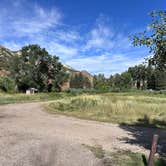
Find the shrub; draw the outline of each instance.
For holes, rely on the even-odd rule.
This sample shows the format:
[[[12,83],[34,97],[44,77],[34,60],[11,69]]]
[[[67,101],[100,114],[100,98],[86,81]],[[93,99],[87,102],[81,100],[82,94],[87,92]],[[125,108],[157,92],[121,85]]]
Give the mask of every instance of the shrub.
[[[8,77],[1,77],[0,80],[0,90],[6,92],[15,92],[16,89],[15,88],[16,86],[15,81]]]
[[[83,94],[83,89],[79,89],[71,88],[68,90],[68,94],[69,92],[72,96],[76,96],[82,94]]]

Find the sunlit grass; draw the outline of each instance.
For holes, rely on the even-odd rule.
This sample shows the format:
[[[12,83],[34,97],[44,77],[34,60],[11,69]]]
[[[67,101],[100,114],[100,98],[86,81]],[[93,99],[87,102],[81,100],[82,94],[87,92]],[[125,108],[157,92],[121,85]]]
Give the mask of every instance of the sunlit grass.
[[[75,117],[87,119],[100,121],[107,122],[131,124],[144,125],[163,128],[166,128],[166,98],[154,97],[138,95],[132,95],[134,96],[128,95],[113,94],[109,93],[111,94],[89,95],[85,95],[79,96],[69,99],[52,103],[47,106],[47,110],[54,113],[58,113],[70,116],[75,116]]]
[[[14,94],[0,93],[0,105],[3,104],[17,103],[21,103],[35,101],[43,101],[54,100],[61,99],[65,97],[70,97],[71,95],[67,93],[40,93],[33,95],[28,95],[21,93]]]
[[[134,153],[130,151],[127,151],[119,150],[115,152],[106,151],[100,146],[93,146],[83,145],[87,148],[93,153],[95,157],[101,159],[103,164],[103,166],[134,166],[146,166],[148,162],[148,156],[146,156],[140,153]],[[155,159],[154,166],[165,166],[166,162],[163,158],[156,157]]]

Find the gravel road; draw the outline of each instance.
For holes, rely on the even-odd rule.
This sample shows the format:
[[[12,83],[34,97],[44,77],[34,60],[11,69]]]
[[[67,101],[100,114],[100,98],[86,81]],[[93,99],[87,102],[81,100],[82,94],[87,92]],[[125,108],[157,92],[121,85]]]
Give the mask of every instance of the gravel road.
[[[42,110],[42,103],[27,103],[25,104],[13,104],[0,106],[0,166],[101,166],[102,162],[94,156],[92,152],[87,149],[83,144],[94,146],[102,146],[104,150],[115,151],[118,149],[129,150],[136,152],[148,154],[150,146],[152,134],[155,133],[159,134],[161,149],[166,149],[166,132],[163,130],[141,127],[134,127],[120,126],[115,124],[96,122],[94,121],[82,120],[74,118],[57,115],[48,114]]]

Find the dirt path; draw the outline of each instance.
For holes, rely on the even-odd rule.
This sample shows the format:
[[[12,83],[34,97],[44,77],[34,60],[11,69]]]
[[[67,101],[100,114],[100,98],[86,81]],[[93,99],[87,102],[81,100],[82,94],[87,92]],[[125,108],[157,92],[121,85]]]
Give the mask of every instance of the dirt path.
[[[148,153],[150,151],[147,150],[150,146],[152,134],[157,132],[160,136],[160,142],[161,146],[160,151],[164,152],[163,149],[166,149],[166,132],[162,130],[153,129],[141,127],[130,127],[120,126],[113,124],[90,121],[73,118],[57,115],[52,115],[42,111],[41,103],[28,103],[24,104],[15,104],[0,106],[0,166],[26,166],[30,165],[39,166],[54,166],[52,165],[61,166],[93,166],[101,165],[99,159],[96,159],[92,153],[81,144],[85,144],[94,146],[99,145],[108,150],[113,151],[117,149],[130,150],[136,152]]]

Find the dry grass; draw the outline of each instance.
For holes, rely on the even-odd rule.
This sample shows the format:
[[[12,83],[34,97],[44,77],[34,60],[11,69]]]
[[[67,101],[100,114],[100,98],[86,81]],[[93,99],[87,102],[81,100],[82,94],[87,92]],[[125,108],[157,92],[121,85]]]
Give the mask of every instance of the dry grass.
[[[90,95],[85,95],[79,96],[61,101],[55,102],[47,106],[48,111],[55,113],[58,113],[70,116],[74,116],[80,118],[101,121],[106,122],[110,122],[122,124],[122,123],[129,124],[133,124],[150,126],[162,128],[166,128],[166,98],[154,97],[138,95],[130,95],[114,94],[108,93],[110,94]]]
[[[70,97],[71,95],[72,94],[64,93],[40,93],[33,95],[27,95],[24,93],[9,94],[5,93],[0,93],[0,105],[4,104],[17,103],[22,103],[36,101],[43,101],[54,100],[61,99],[66,97]]]
[[[132,165],[139,166],[146,166],[148,162],[148,157],[139,153],[134,153],[130,151],[125,151],[119,150],[115,152],[106,151],[100,146],[93,146],[83,145],[87,148],[94,154],[96,158],[98,158],[102,160],[102,165],[107,166],[115,166],[113,165],[120,166],[134,166]],[[165,166],[166,162],[163,158],[156,157],[155,160],[154,166]]]

